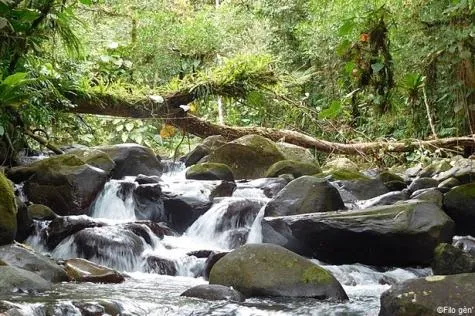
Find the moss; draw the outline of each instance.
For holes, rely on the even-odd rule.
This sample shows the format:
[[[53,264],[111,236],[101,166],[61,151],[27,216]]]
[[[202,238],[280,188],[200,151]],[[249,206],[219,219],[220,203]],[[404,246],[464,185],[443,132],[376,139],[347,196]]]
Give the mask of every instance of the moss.
[[[467,184],[456,187],[447,193],[447,198],[449,197],[454,198],[452,197],[457,197],[457,199],[475,199],[475,183],[469,183],[471,184]]]
[[[16,234],[17,226],[17,218],[16,220],[17,207],[12,185],[2,172],[0,175],[0,244],[6,244],[12,242]]]
[[[323,173],[316,174],[313,176],[320,177],[324,177],[331,176],[333,180],[352,180],[371,179],[359,172],[346,169],[333,169],[335,170],[330,170],[322,172]]]
[[[283,160],[277,162],[270,167],[266,172],[265,177],[276,177],[283,174],[292,174],[296,178],[305,175],[311,175],[320,172],[320,168],[316,164],[310,163],[291,160]]]
[[[333,279],[329,272],[322,268],[317,266],[311,266],[313,267],[309,267],[303,271],[302,276],[302,281],[305,283],[328,284],[330,283],[334,280]]]
[[[383,183],[391,182],[393,181],[404,182],[404,180],[402,177],[387,171],[385,171],[381,173],[380,172],[379,177]]]
[[[200,163],[202,164],[197,164],[190,167],[186,172],[186,179],[209,180],[222,180],[233,181],[234,177],[231,169],[228,165],[220,163]]]

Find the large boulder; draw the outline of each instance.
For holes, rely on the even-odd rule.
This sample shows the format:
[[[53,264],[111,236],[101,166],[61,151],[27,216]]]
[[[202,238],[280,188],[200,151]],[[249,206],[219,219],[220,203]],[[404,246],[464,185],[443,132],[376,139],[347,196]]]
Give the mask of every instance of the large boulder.
[[[231,169],[227,165],[219,163],[201,163],[192,166],[188,168],[185,175],[186,179],[203,180],[217,180],[234,181],[234,177]]]
[[[32,272],[14,267],[8,266],[4,266],[0,265],[0,293],[9,293],[15,291],[40,291],[49,290],[52,286],[52,284],[38,275]]]
[[[53,249],[62,241],[67,237],[76,233],[86,228],[98,227],[106,225],[106,224],[98,220],[96,220],[85,215],[78,216],[67,216],[54,218],[48,225],[46,229],[45,235],[46,239],[46,244],[49,249]]]
[[[75,149],[68,152],[69,153],[78,156],[81,160],[90,165],[103,170],[108,174],[115,168],[115,163],[108,154],[103,151],[96,149],[90,148],[83,148],[85,149],[79,148],[81,149]]]
[[[434,248],[440,243],[450,241],[453,235],[454,223],[440,208],[433,204],[424,202],[409,202],[395,205],[382,206],[356,211],[317,213],[273,218],[268,216],[264,220],[277,231],[282,227],[287,227],[292,232],[292,236],[299,240],[305,246],[313,250],[313,255],[322,261],[335,264],[360,263],[373,265],[386,266],[428,265],[432,261]]]
[[[182,293],[180,296],[191,297],[199,298],[209,300],[227,300],[241,302],[245,300],[244,295],[230,287],[225,286],[216,284],[202,284],[189,289]]]
[[[185,163],[186,167],[193,165],[197,163],[210,153],[219,147],[225,144],[226,142],[225,138],[221,135],[214,135],[208,137],[204,139],[202,143],[197,146],[184,157],[180,159]]]
[[[379,316],[400,316],[439,315],[443,314],[456,315],[471,315],[474,311],[475,273],[459,274],[447,276],[430,276],[423,278],[412,279],[393,286],[381,295],[381,307]]]
[[[9,172],[9,176],[16,181],[26,181],[24,188],[26,195],[31,202],[48,206],[55,212],[60,215],[79,215],[88,213],[89,207],[103,187],[107,179],[107,173],[100,169],[89,165],[73,154],[66,154],[38,161],[29,166],[12,168]]]
[[[67,281],[68,277],[64,270],[52,260],[34,251],[19,244],[13,244],[9,245],[0,246],[0,260],[9,265],[29,271],[37,274],[46,280],[53,282],[58,282]]]
[[[277,177],[284,174],[292,174],[296,178],[306,175],[311,175],[316,174],[321,172],[320,168],[315,163],[303,162],[292,160],[283,160],[277,162],[271,166],[269,168],[266,172],[265,177]]]
[[[324,212],[341,210],[345,208],[343,202],[337,189],[326,180],[311,176],[304,176],[292,181],[278,193],[276,197],[267,204],[265,210],[265,216],[281,216],[320,212]]]
[[[445,194],[443,204],[444,204],[444,208],[447,213],[456,223],[456,233],[460,235],[470,235],[475,236],[475,183],[468,184],[462,185],[453,188]]]
[[[310,150],[306,148],[292,144],[283,142],[276,142],[275,144],[283,154],[286,160],[298,161],[311,164],[318,164],[314,156]]]
[[[2,172],[0,172],[0,245],[11,243],[14,239],[16,235],[17,229],[17,207],[14,193],[12,185]]]
[[[109,268],[92,262],[81,258],[72,258],[74,259],[69,259],[64,262],[65,269],[67,273],[71,280],[79,282],[106,283],[122,283],[125,279],[123,275],[115,270]]]
[[[285,159],[284,155],[280,151],[274,143],[270,140],[261,136],[255,135],[247,135],[221,146],[213,151],[208,157],[207,162],[222,163],[228,165],[231,169],[234,175],[235,179],[254,179],[263,177],[270,166],[276,162]]]
[[[135,176],[142,174],[150,176],[153,175],[160,176],[162,173],[162,168],[160,161],[151,149],[137,144],[118,144],[120,145],[94,147],[96,149],[106,153],[114,162],[115,166],[111,174],[111,179],[120,179],[126,176]]]
[[[359,200],[367,200],[384,194],[389,192],[387,187],[381,179],[375,178],[369,178],[364,176],[362,177],[344,180],[338,180],[333,183],[338,189],[341,195],[344,202],[353,202]]]
[[[150,273],[154,273],[162,275],[166,275],[175,276],[177,272],[177,268],[175,262],[172,262],[174,261],[168,259],[155,256],[150,256],[146,258],[146,263],[144,268],[146,272]]]
[[[219,197],[231,196],[236,187],[235,182],[221,181],[209,181],[187,180],[185,181],[161,183],[164,206],[164,218],[160,220],[169,224],[174,229],[180,233],[184,232],[191,224],[211,207],[214,198]]]
[[[308,260],[280,246],[269,244],[248,244],[238,249],[233,251],[217,261],[211,270],[209,280],[209,284],[219,284],[232,287],[247,296],[278,296],[301,297],[311,297],[321,299],[348,300],[347,296],[341,285],[331,273]]]
[[[464,251],[452,245],[446,243],[442,243],[437,246],[432,264],[433,273],[437,275],[446,275],[462,273],[470,273],[475,272],[475,257]]]

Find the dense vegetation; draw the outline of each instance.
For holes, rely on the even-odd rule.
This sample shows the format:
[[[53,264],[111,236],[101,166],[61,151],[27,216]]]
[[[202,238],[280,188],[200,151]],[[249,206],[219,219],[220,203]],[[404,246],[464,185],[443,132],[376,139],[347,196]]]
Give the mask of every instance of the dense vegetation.
[[[475,133],[475,0],[316,1],[290,0],[170,0],[166,1],[120,0],[0,0],[0,129],[2,160],[14,160],[14,153],[23,148],[37,148],[39,143],[95,145],[101,143],[134,142],[150,146],[162,152],[168,147],[170,153],[186,137],[160,119],[138,120],[91,115],[69,114],[74,106],[71,95],[106,95],[133,100],[152,95],[156,99],[177,91],[191,91],[199,97],[189,105],[189,111],[207,120],[235,126],[262,126],[298,130],[318,138],[345,142],[362,140],[399,139],[457,136]]]

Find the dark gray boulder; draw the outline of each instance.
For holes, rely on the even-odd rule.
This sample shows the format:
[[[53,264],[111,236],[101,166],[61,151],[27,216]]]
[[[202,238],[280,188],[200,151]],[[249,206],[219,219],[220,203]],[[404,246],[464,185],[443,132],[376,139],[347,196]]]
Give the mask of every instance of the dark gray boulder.
[[[232,287],[247,296],[277,296],[300,297],[311,297],[319,299],[331,299],[342,301],[349,299],[341,285],[331,273],[308,260],[280,246],[269,244],[248,244],[231,252],[216,262],[211,270],[209,278],[210,284],[219,284]]]
[[[323,179],[311,176],[304,176],[290,182],[287,186],[282,189],[273,200],[269,201],[265,209],[265,216],[281,216],[320,212],[324,212],[340,210],[344,209],[345,207],[337,189],[327,181]]]
[[[264,222],[266,222],[278,232],[285,224],[292,233],[292,236],[300,241],[302,245],[313,250],[313,255],[321,261],[336,264],[359,263],[382,266],[396,266],[427,265],[431,263],[435,247],[442,242],[450,242],[453,235],[454,223],[440,208],[433,204],[425,202],[409,202],[394,205],[382,206],[356,211],[317,213],[273,218],[269,217],[264,218]]]
[[[433,270],[433,273],[437,275],[448,275],[462,273],[470,273],[475,272],[475,257],[464,251],[450,244],[444,243],[440,243],[435,250],[434,259],[431,265]]]
[[[209,300],[223,300],[232,301],[243,302],[245,299],[244,295],[237,291],[229,287],[221,285],[215,284],[202,284],[189,289],[182,293],[181,296],[199,298]]]
[[[475,236],[475,183],[471,183],[469,184],[461,185],[453,188],[444,195],[444,201],[443,199],[444,208],[447,213],[456,223],[456,235],[470,235]]]
[[[18,268],[10,266],[4,266],[0,265],[0,293],[7,293],[19,291],[27,292],[32,291],[43,291],[51,289],[52,284],[38,275],[32,272]]]
[[[203,180],[215,180],[234,181],[234,177],[231,169],[227,165],[219,163],[199,163],[201,164],[196,164],[188,168],[186,172],[186,179]]]

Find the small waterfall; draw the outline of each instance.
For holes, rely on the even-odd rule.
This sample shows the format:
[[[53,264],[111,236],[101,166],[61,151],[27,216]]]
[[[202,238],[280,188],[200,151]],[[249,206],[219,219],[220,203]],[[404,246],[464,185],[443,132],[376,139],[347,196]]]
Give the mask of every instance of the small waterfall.
[[[48,251],[45,244],[46,232],[46,230],[51,221],[45,221],[33,220],[33,233],[23,242],[39,252],[43,253],[47,253]]]
[[[237,247],[236,242],[243,238],[247,239],[247,235],[258,213],[257,207],[261,208],[266,202],[259,199],[255,200],[231,197],[232,198],[225,198],[220,201],[194,222],[188,229],[185,234],[187,237],[197,239],[212,246],[225,249],[232,249]]]
[[[133,190],[139,185],[134,181],[135,177],[127,177],[123,180],[111,180],[105,184],[105,187],[97,199],[92,208],[91,217],[96,218],[100,218],[111,219],[121,221],[132,221],[136,220],[135,213],[135,204],[133,196]]]
[[[250,230],[246,243],[262,243],[263,238],[262,233],[262,223],[261,223],[264,216],[265,210],[265,206],[266,205],[262,206],[253,223]]]
[[[163,173],[160,180],[163,182],[176,181],[181,180],[185,180],[186,167],[185,166],[184,162],[178,161],[169,160],[165,160],[161,162],[163,167]]]

